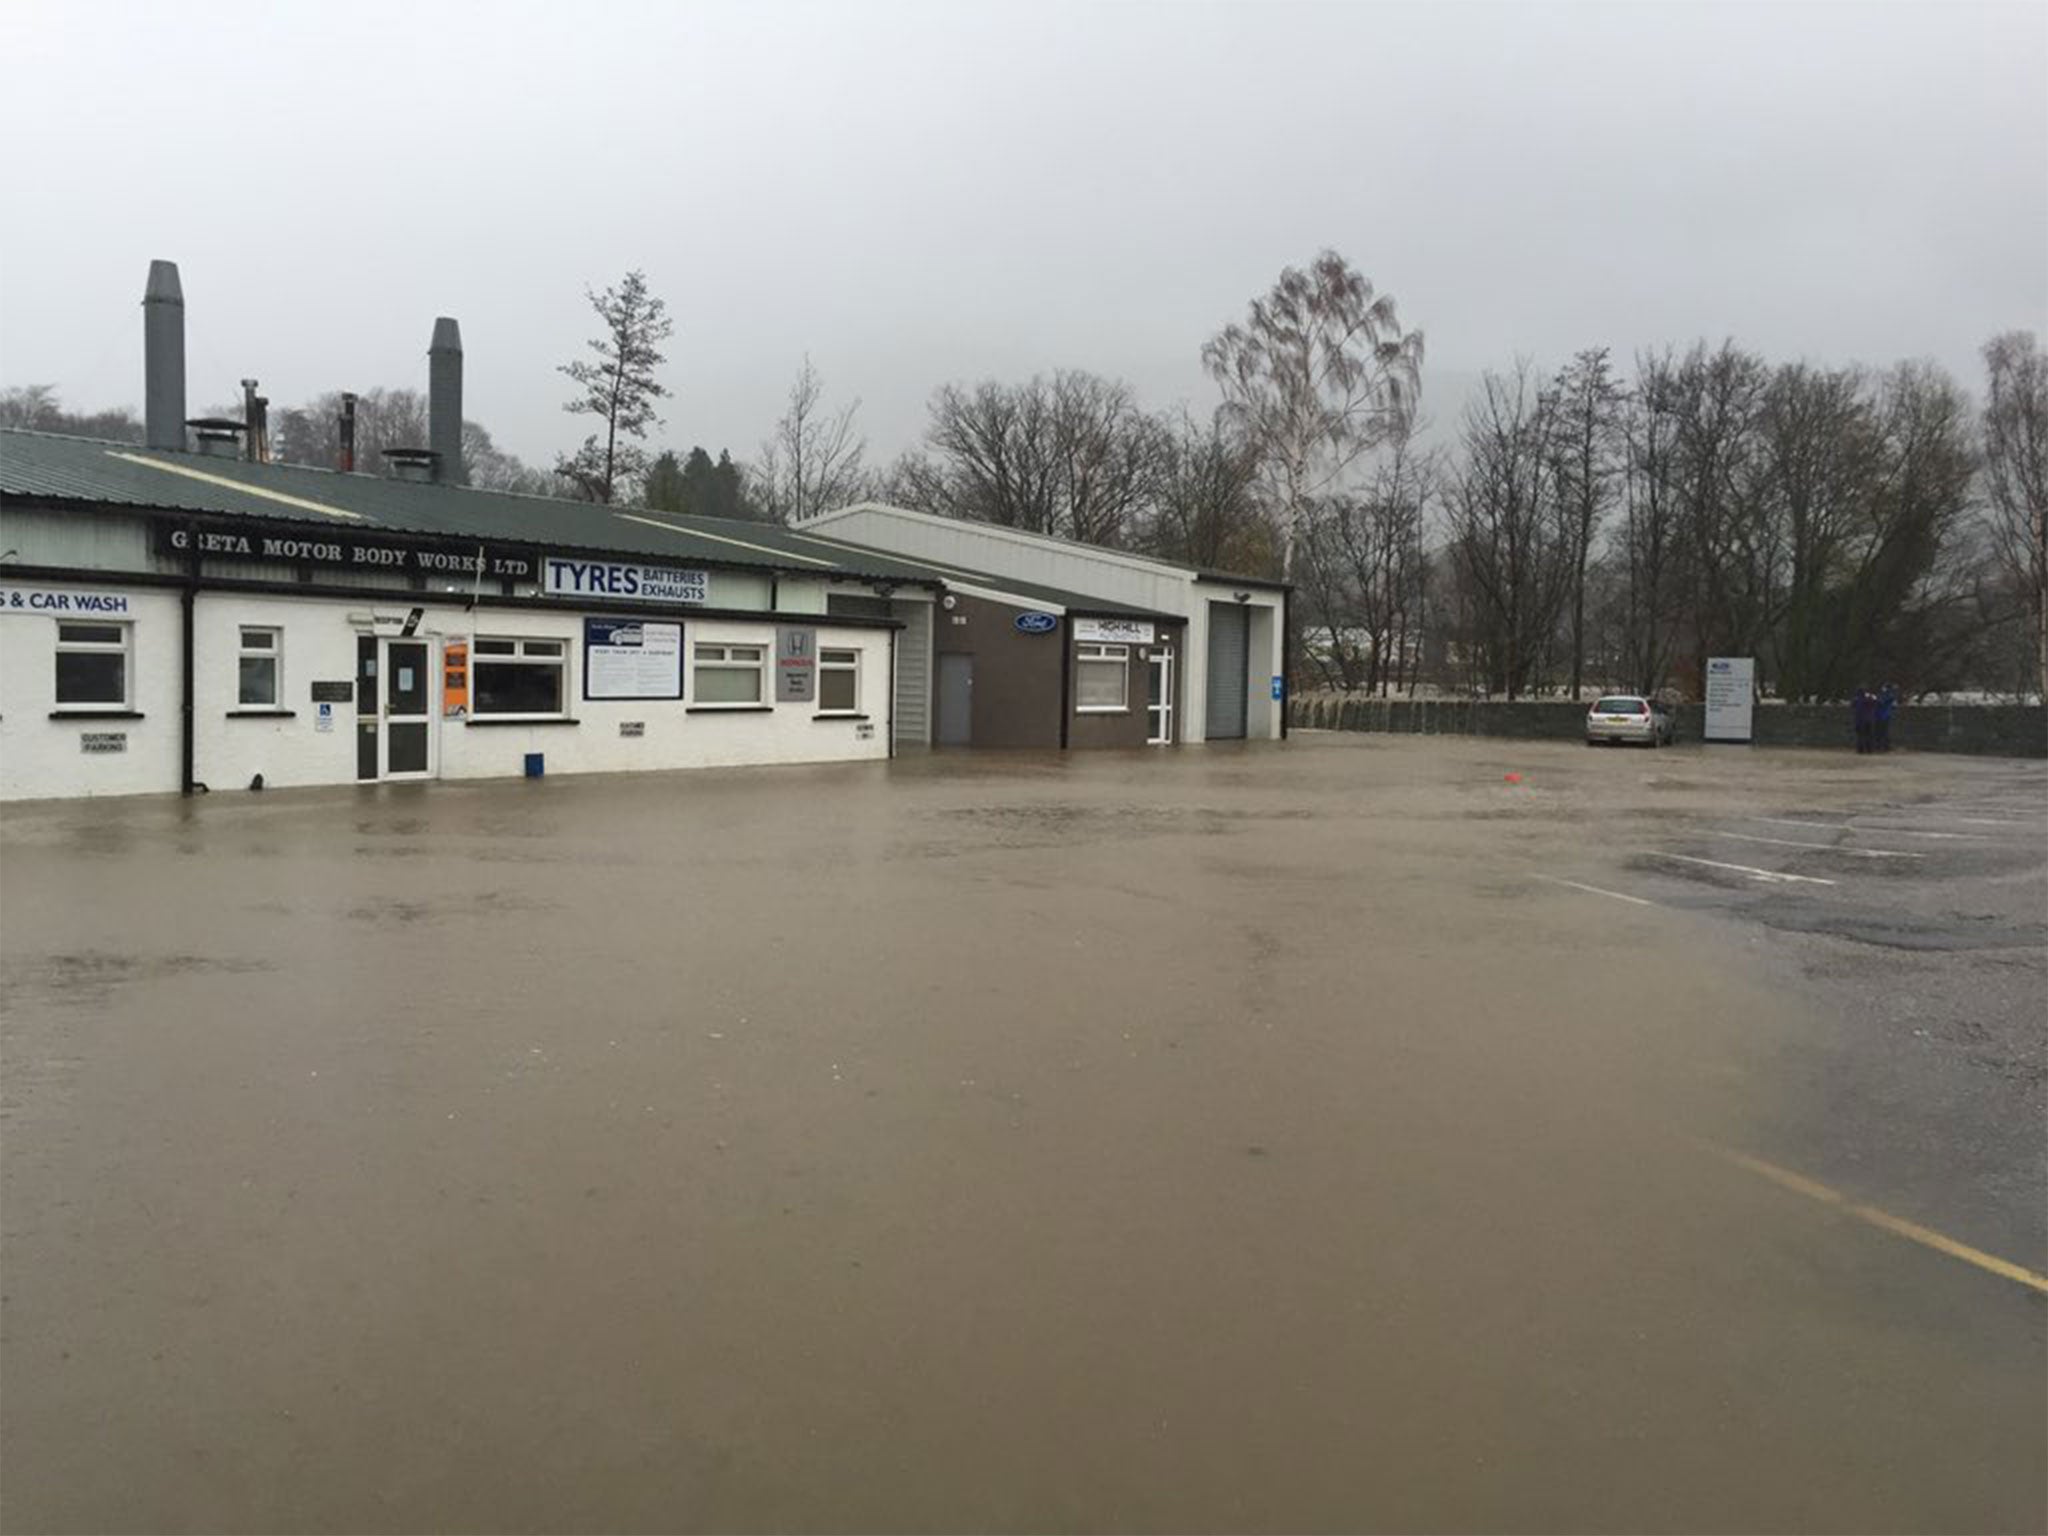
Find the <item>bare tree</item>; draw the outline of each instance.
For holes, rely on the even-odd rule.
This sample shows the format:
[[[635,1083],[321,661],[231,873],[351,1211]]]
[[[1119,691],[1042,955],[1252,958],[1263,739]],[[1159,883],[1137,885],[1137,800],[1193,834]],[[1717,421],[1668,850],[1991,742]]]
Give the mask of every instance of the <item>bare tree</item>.
[[[70,436],[131,443],[144,441],[143,425],[131,409],[121,408],[85,413],[66,411],[62,406],[58,390],[53,384],[15,386],[0,391],[0,427],[18,428]]]
[[[1292,575],[1295,547],[1305,516],[1315,499],[1336,493],[1356,460],[1409,423],[1419,388],[1423,343],[1421,331],[1401,332],[1392,295],[1381,294],[1339,254],[1327,249],[1305,270],[1285,268],[1269,293],[1251,302],[1245,322],[1228,326],[1203,347],[1203,363],[1218,383],[1234,424],[1258,447],[1268,484],[1268,498],[1281,522],[1283,574]]]
[[[823,404],[823,382],[807,355],[789,393],[787,408],[750,472],[752,495],[771,520],[787,524],[804,521],[825,511],[862,500],[869,494],[872,478],[863,466],[866,445],[855,424],[860,402],[856,399],[828,414]]]
[[[1562,506],[1572,568],[1570,634],[1571,656],[1570,692],[1573,699],[1580,697],[1584,673],[1588,567],[1596,539],[1619,493],[1623,467],[1618,420],[1623,393],[1612,373],[1606,347],[1580,351],[1554,381],[1553,454],[1556,490]]]
[[[1277,570],[1277,551],[1272,525],[1258,496],[1259,462],[1256,449],[1218,413],[1202,424],[1183,409],[1164,442],[1149,526],[1142,542],[1153,553],[1178,562],[1212,569],[1264,574]]]
[[[1551,643],[1571,576],[1570,542],[1555,493],[1554,396],[1532,385],[1526,362],[1509,375],[1486,374],[1480,394],[1468,404],[1462,435],[1464,467],[1447,500],[1451,548],[1471,596],[1474,646],[1483,654],[1488,688],[1513,699],[1527,691]]]
[[[1013,387],[990,381],[971,387],[945,385],[932,398],[923,472],[931,478],[925,492],[949,514],[1111,546],[1123,542],[1151,499],[1164,458],[1164,430],[1141,410],[1127,384],[1079,371],[1063,370]]]
[[[1991,512],[1995,549],[2008,577],[2021,595],[2032,629],[2035,690],[2048,701],[2048,361],[2031,332],[2011,332],[1992,339],[1983,349],[1988,375],[1988,400],[1983,413],[1984,479]]]
[[[601,295],[586,288],[586,297],[603,324],[602,332],[588,343],[592,357],[563,364],[558,370],[577,384],[581,392],[564,405],[566,412],[598,417],[603,431],[589,436],[575,454],[558,456],[555,472],[571,481],[586,498],[599,503],[613,503],[647,467],[648,455],[637,446],[649,427],[659,423],[655,403],[671,393],[655,376],[666,356],[660,348],[674,330],[664,302],[649,291],[643,273],[635,269]]]
[[[377,473],[381,468],[384,449],[423,446],[428,440],[428,399],[422,391],[406,388],[376,387],[357,393],[354,459],[358,469]],[[273,458],[283,462],[324,467],[336,466],[339,446],[338,423],[342,408],[342,393],[329,390],[300,405],[277,412],[273,434]]]

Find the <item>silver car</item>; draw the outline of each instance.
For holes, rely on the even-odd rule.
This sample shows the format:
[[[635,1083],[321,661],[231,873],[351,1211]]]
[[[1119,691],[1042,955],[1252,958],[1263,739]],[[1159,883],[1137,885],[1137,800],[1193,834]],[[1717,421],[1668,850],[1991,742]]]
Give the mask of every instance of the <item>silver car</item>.
[[[1587,716],[1587,745],[1592,746],[1602,743],[1636,743],[1653,749],[1675,741],[1675,728],[1671,712],[1659,701],[1635,695],[1604,696],[1595,702]]]

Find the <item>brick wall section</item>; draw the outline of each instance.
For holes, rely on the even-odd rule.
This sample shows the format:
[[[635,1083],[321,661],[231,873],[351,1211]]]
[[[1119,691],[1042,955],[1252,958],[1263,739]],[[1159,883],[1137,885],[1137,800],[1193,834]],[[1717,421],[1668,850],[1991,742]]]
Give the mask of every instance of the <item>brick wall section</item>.
[[[1587,706],[1565,702],[1507,702],[1379,699],[1329,694],[1298,696],[1290,706],[1290,724],[1296,727],[1415,734],[1464,734],[1519,739],[1582,740]],[[1893,723],[1893,744],[1897,749],[2040,758],[2048,756],[2048,710],[2040,706],[1906,706],[1902,706]],[[1753,714],[1757,745],[1853,749],[1853,733],[1848,705],[1761,705]],[[1701,740],[1704,706],[1689,704],[1677,709],[1677,730],[1680,741]]]

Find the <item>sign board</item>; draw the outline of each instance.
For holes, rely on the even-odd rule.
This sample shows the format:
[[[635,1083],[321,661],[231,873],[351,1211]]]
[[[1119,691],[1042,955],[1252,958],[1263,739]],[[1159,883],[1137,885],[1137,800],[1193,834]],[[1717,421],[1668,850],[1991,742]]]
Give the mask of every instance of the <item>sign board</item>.
[[[96,754],[126,753],[129,735],[125,732],[86,732],[81,734],[80,743],[82,754]]]
[[[350,703],[354,697],[354,684],[348,680],[312,681],[311,686],[311,701],[317,703]]]
[[[619,734],[621,738],[645,738],[645,721],[620,721],[619,726]]]
[[[331,733],[334,727],[335,713],[335,705],[330,702],[321,702],[316,706],[315,727],[316,731],[322,733]]]
[[[584,692],[585,699],[679,700],[683,693],[683,627],[680,623],[622,618],[589,618],[585,619]]]
[[[102,592],[77,592],[35,588],[0,587],[0,611],[11,613],[56,614],[66,616],[89,615],[125,618],[130,612],[130,600],[126,595]]]
[[[543,563],[543,591],[558,596],[632,599],[636,601],[699,604],[708,602],[708,579],[705,571],[555,557],[547,557]]]
[[[1024,611],[1015,616],[1014,625],[1018,631],[1028,634],[1041,634],[1050,633],[1058,627],[1058,616],[1043,611]],[[966,622],[961,618],[956,616],[955,623]]]
[[[1709,742],[1750,743],[1753,737],[1754,679],[1754,657],[1718,657],[1709,659],[1706,671],[1703,740]]]
[[[469,663],[468,642],[461,640],[450,640],[444,645],[443,660],[443,690],[442,713],[444,719],[461,719],[467,717],[469,698]]]
[[[1155,626],[1152,622],[1123,619],[1092,619],[1076,618],[1073,622],[1073,635],[1077,641],[1092,642],[1130,643],[1148,645],[1155,641]]]
[[[776,658],[776,702],[810,703],[815,699],[816,667],[816,630],[811,628],[779,627],[777,631]]]
[[[157,553],[180,556],[195,553],[209,560],[267,562],[448,578],[535,581],[538,560],[533,553],[490,543],[424,543],[335,531],[271,533],[253,529],[243,523],[201,522],[190,525],[158,523],[155,542]]]
[[[1285,681],[1283,676],[1277,675],[1271,677],[1270,684],[1270,696],[1273,701],[1283,701],[1285,694]]]

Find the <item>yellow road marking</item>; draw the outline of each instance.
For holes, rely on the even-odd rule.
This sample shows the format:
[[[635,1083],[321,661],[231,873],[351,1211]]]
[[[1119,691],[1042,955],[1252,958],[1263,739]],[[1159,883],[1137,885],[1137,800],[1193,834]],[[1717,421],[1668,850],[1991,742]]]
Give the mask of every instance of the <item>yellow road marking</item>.
[[[110,451],[110,456],[135,464],[231,490],[248,496],[345,519],[361,520],[362,514],[316,501],[258,487],[230,478],[129,453]]]
[[[717,541],[769,555],[781,560],[794,560],[832,568],[836,562],[712,533],[699,529],[625,512],[614,512],[621,519],[680,533],[692,537]]]
[[[2048,1295],[2048,1276],[1995,1256],[1913,1222],[1848,1197],[1830,1187],[1750,1155],[1708,1143],[1700,1143],[1707,1151],[1780,1187],[1835,1208],[1860,1221],[2039,1292]]]

